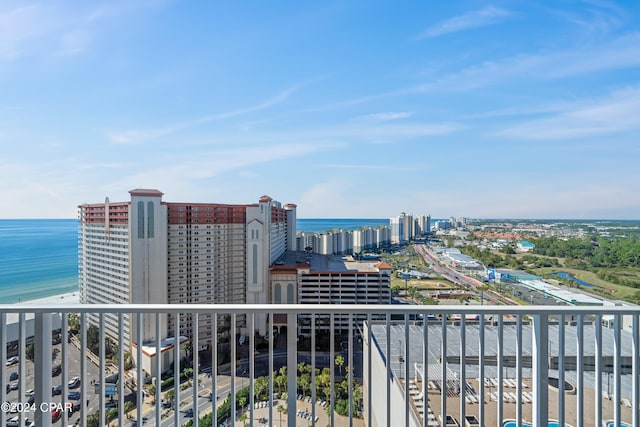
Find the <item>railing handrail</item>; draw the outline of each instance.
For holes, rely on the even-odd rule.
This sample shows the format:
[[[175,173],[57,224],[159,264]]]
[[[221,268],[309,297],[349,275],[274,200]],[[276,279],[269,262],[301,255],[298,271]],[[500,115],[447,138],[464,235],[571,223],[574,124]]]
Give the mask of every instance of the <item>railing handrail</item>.
[[[607,315],[640,315],[640,306],[548,306],[460,305],[396,305],[364,304],[207,304],[60,304],[52,305],[30,304],[21,304],[17,305],[1,304],[0,313],[74,313],[78,312],[95,313],[147,313],[151,314],[159,312],[172,314],[188,312],[193,313],[267,313],[300,314],[310,313],[319,314],[426,314],[494,314],[557,315],[561,314],[570,315]]]

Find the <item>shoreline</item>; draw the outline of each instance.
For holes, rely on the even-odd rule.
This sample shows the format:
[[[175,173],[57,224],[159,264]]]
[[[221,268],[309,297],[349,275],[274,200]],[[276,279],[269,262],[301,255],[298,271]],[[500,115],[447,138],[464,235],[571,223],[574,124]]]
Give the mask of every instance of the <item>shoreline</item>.
[[[80,304],[80,298],[79,291],[74,291],[41,298],[25,301],[15,302],[9,304],[18,305],[49,305],[53,306],[59,304]]]

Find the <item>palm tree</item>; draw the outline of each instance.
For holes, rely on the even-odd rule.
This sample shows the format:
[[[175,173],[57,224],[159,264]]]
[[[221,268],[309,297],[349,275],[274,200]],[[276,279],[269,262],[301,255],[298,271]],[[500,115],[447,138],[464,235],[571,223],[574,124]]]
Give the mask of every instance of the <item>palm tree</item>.
[[[335,364],[339,367],[340,371],[340,375],[342,376],[342,367],[344,364],[344,360],[343,356],[339,355],[335,357]]]
[[[278,405],[277,410],[280,415],[280,421],[279,423],[280,427],[281,427],[282,423],[282,413],[286,412],[285,407],[282,405]]]

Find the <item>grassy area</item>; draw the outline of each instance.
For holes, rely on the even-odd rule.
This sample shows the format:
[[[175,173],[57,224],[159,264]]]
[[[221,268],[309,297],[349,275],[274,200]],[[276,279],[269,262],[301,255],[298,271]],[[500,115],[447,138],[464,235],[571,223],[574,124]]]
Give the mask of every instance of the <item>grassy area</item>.
[[[408,287],[414,287],[420,290],[441,290],[454,289],[458,287],[455,284],[443,278],[439,279],[412,279],[408,280]],[[392,275],[391,281],[391,285],[392,289],[397,287],[403,290],[405,289],[405,281]],[[444,286],[438,286],[439,283]]]
[[[570,268],[564,268],[546,267],[544,268],[533,269],[534,273],[541,276],[555,272],[565,272],[580,280],[591,284],[605,291],[604,293],[596,291],[592,288],[583,286],[580,289],[584,291],[593,293],[600,296],[610,295],[610,298],[617,299],[622,299],[629,296],[635,295],[639,290],[634,288],[615,284],[609,282],[601,279],[594,272]],[[559,281],[551,279],[550,281],[560,283]]]

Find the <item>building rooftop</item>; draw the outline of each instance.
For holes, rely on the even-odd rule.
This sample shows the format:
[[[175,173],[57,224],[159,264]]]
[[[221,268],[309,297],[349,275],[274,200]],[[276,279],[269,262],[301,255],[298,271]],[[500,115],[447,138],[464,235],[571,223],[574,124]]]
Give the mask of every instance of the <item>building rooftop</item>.
[[[313,253],[309,253],[298,251],[287,251],[283,257],[272,267],[272,271],[292,271],[299,268],[309,268],[311,272],[315,273],[320,272],[367,272],[376,273],[382,270],[388,270],[392,267],[376,259],[368,260],[355,260],[351,255],[324,255]]]

